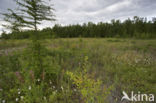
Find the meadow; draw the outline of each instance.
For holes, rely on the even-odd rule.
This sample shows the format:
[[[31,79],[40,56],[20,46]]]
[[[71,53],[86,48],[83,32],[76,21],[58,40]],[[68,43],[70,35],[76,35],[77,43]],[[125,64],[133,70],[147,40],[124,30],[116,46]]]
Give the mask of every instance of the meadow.
[[[35,53],[31,51],[31,40],[26,39],[22,40],[0,40],[0,45],[0,103],[42,103],[120,103],[122,96],[122,91],[126,91],[129,95],[133,91],[137,93],[138,92],[150,94],[156,93],[156,39],[131,39],[109,38],[60,38],[58,39],[50,39],[40,40],[42,47],[40,56],[42,57],[42,61],[38,61],[44,64],[40,67],[44,68],[45,74],[39,73],[37,74],[42,74],[39,79],[34,78],[33,70],[36,72],[40,72],[38,67],[39,63],[34,59],[36,58]]]

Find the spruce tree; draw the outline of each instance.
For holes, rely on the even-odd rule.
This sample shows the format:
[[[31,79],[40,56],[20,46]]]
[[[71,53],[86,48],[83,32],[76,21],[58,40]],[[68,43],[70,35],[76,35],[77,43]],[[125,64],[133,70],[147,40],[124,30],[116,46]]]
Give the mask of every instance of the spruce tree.
[[[43,21],[55,21],[53,12],[54,10],[52,5],[49,4],[51,3],[46,2],[43,0],[15,0],[16,3],[18,7],[16,13],[10,9],[9,10],[11,13],[2,14],[6,17],[4,17],[5,21],[9,22],[12,28],[18,31],[24,27],[25,28],[29,28],[34,30],[33,38],[32,41],[33,41],[30,49],[31,51],[29,52],[33,55],[30,56],[30,61],[29,61],[32,68],[35,73],[36,78],[43,78],[44,80],[45,67],[43,67],[43,63],[44,53],[41,44],[38,39],[39,36],[37,30],[38,32],[38,24],[39,26],[42,22]]]
[[[23,15],[19,15],[19,16],[24,19],[20,22],[23,23],[25,25],[27,26],[25,27],[32,28],[34,31],[34,36],[32,46],[32,56],[31,61],[30,59],[32,65],[34,65],[33,68],[34,69],[36,78],[40,78],[44,79],[45,71],[45,67],[43,65],[44,60],[43,62],[44,54],[46,53],[44,53],[42,48],[43,48],[38,40],[39,35],[38,34],[38,25],[40,25],[42,21],[52,21],[56,20],[54,18],[52,5],[50,5],[44,1],[42,0],[16,0],[16,4],[20,7],[18,8],[19,12]]]
[[[26,27],[33,28],[36,32],[38,29],[37,25],[38,26],[43,20],[49,21],[53,21],[56,20],[52,17],[54,17],[52,5],[48,5],[48,3],[44,2],[46,1],[40,0],[16,0],[17,5],[19,5],[19,11],[20,11],[22,15],[21,16],[23,19],[23,21],[20,21],[28,26]]]
[[[5,17],[3,19],[6,23],[7,24],[2,24],[3,27],[7,29],[11,30],[11,32],[19,32],[21,28],[22,27],[26,26],[22,23],[23,19],[24,18],[22,18],[16,14],[13,10],[9,9],[8,8],[8,13],[3,13],[1,14]]]

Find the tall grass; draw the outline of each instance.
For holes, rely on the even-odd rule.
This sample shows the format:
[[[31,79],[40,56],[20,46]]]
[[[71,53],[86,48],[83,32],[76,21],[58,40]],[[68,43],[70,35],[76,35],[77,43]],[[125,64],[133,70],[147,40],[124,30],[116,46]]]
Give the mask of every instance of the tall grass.
[[[36,51],[32,52],[32,48],[33,47],[29,46],[30,42],[29,40],[22,41],[18,40],[10,41],[1,41],[0,44],[1,51],[0,58],[0,100],[1,102],[5,100],[5,102],[13,103],[17,102],[22,103],[54,103],[52,102],[61,103],[111,103],[115,102],[119,103],[121,100],[123,90],[129,93],[132,91],[138,92],[139,91],[145,93],[156,93],[155,81],[156,69],[156,40],[146,40],[124,39],[106,38],[108,39],[94,39],[90,38],[86,39],[82,38],[76,38],[74,39],[49,39],[40,41],[43,48],[41,50],[42,64],[42,68],[39,69],[39,61],[36,60],[35,52]],[[44,73],[39,71],[44,68]],[[7,49],[12,51],[6,53]],[[20,47],[25,47],[20,49],[16,49]],[[12,49],[14,46],[15,50]]]

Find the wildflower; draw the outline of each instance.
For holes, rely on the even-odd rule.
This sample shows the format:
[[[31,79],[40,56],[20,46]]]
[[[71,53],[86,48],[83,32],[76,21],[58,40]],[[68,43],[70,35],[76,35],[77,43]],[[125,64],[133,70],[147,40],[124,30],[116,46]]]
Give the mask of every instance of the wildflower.
[[[57,92],[57,89],[56,91],[53,91],[54,96]]]
[[[34,73],[31,69],[30,72],[29,72],[32,80],[34,80]]]
[[[49,83],[52,84],[51,79]]]
[[[38,82],[40,82],[40,79],[37,79]]]
[[[18,94],[20,95],[21,92],[19,90]]]
[[[16,103],[19,99],[20,98],[16,98]]]
[[[8,51],[6,49],[5,54],[8,55]]]
[[[19,87],[18,90],[19,91],[20,91]]]
[[[135,59],[135,63],[138,63],[139,61],[139,59]]]
[[[22,96],[20,96],[20,97],[22,101],[24,97]]]
[[[28,89],[31,90],[31,86],[30,85]]]
[[[78,90],[74,89],[75,92]]]
[[[19,73],[18,71],[16,72],[15,73],[16,76],[20,82],[24,82],[23,76],[22,78],[20,71]]]
[[[53,89],[55,89],[55,86],[53,86]]]
[[[44,100],[46,100],[46,97],[44,95]]]
[[[2,103],[5,103],[7,101],[3,100],[2,99]]]
[[[56,93],[54,90],[53,94],[55,95]]]
[[[0,91],[3,91],[3,89],[0,89]]]
[[[62,91],[63,89],[63,87],[61,86]]]

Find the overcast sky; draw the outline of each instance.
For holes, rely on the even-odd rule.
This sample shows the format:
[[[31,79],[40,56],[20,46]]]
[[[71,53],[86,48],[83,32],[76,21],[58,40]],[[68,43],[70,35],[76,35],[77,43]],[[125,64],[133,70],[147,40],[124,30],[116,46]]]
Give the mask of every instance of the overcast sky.
[[[132,18],[133,16],[137,16],[146,17],[149,19],[151,19],[151,17],[156,17],[156,0],[54,0],[50,1],[54,4],[56,18],[57,20],[54,24],[60,24],[64,25],[71,24],[77,24],[77,23],[81,24],[85,22],[91,21],[96,23],[101,21],[106,22],[111,20],[112,19],[118,19],[123,20],[128,18]],[[0,12],[6,12],[7,8],[11,8],[12,9],[16,7],[15,2],[14,4],[13,0],[0,0]],[[52,26],[52,23],[44,22],[45,23],[41,25],[40,28],[42,28],[46,26]],[[0,21],[0,25],[3,23],[4,23],[1,18]],[[2,31],[2,27],[0,26],[0,32]],[[1,15],[0,18],[2,17]]]

